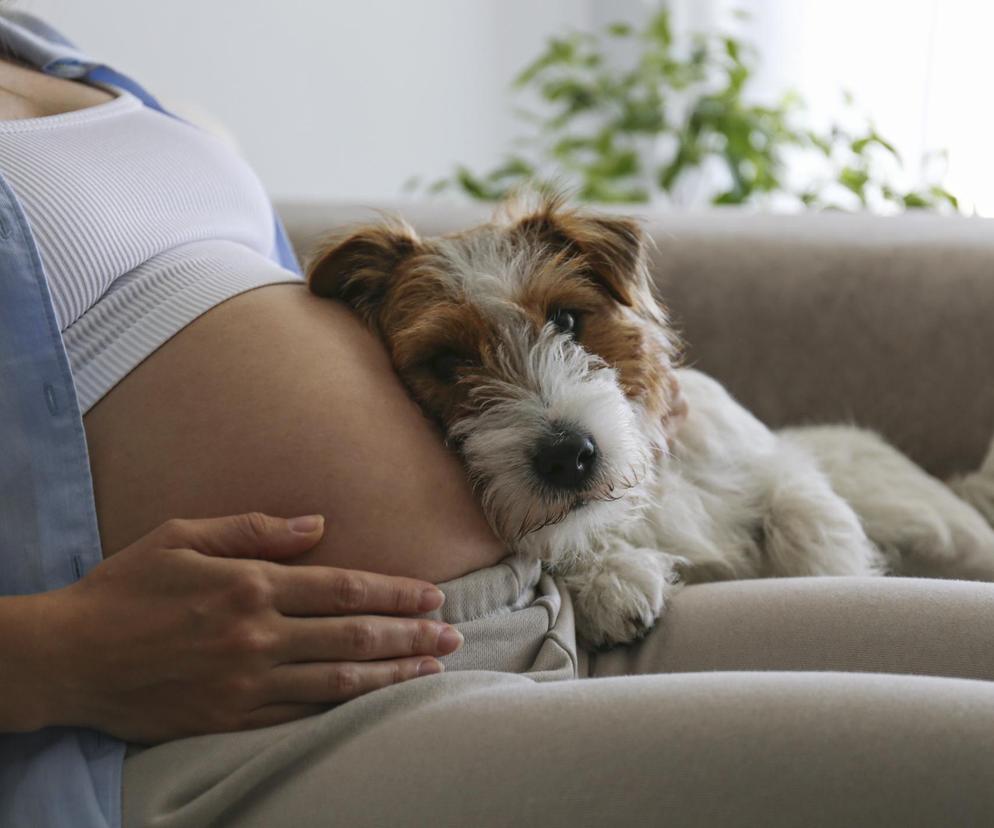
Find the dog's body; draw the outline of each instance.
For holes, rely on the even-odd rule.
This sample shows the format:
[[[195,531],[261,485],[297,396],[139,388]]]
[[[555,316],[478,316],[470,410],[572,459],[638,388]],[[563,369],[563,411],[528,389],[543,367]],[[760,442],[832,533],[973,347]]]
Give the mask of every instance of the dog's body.
[[[695,370],[675,368],[675,338],[650,288],[642,235],[633,221],[574,212],[552,198],[530,209],[508,210],[492,223],[456,236],[423,241],[403,224],[372,226],[328,246],[310,267],[310,289],[351,303],[384,339],[400,377],[461,454],[493,528],[518,554],[540,558],[564,579],[575,601],[580,635],[589,646],[608,645],[638,638],[657,620],[671,591],[684,582],[773,576],[914,574],[994,580],[994,530],[977,510],[872,433],[849,427],[804,428],[773,433],[728,395],[721,385]],[[994,515],[994,464],[957,485],[964,498]]]
[[[994,580],[994,530],[975,509],[872,432],[849,426],[805,427],[773,433],[728,395],[719,383],[695,370],[676,371],[688,405],[688,416],[671,441],[671,454],[660,463],[640,519],[621,524],[603,537],[595,554],[564,569],[563,576],[576,602],[581,633],[589,644],[607,644],[632,640],[645,632],[660,614],[670,593],[682,583],[760,577],[909,575]]]

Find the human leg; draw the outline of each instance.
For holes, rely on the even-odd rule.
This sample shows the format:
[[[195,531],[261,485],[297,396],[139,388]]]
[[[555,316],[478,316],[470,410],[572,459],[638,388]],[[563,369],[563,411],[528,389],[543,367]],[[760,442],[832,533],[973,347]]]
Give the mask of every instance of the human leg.
[[[674,596],[657,626],[640,642],[601,652],[581,654],[582,674],[593,677],[716,670],[826,670],[913,674],[994,680],[994,584],[962,581],[897,578],[825,578],[735,581],[687,586]]]
[[[319,716],[268,729],[180,740],[129,756],[124,771],[124,825],[129,826],[254,826],[513,825],[806,825],[890,824],[895,825],[994,824],[994,798],[987,783],[994,775],[989,733],[994,732],[994,684],[956,679],[829,673],[711,673],[617,678],[537,684],[522,676],[474,671],[445,673],[377,691]]]

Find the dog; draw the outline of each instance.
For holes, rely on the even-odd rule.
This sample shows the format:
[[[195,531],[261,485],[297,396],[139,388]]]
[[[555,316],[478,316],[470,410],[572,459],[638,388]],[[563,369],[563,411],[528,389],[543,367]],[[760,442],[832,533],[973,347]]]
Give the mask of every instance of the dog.
[[[348,303],[382,339],[403,383],[461,456],[493,530],[516,554],[538,559],[565,582],[575,605],[578,636],[587,647],[602,648],[637,640],[655,624],[675,590],[685,583],[757,577],[892,574],[994,580],[994,449],[982,470],[950,487],[929,476],[873,432],[847,426],[806,427],[773,432],[735,401],[718,382],[680,363],[680,344],[653,289],[647,266],[647,241],[636,220],[572,209],[557,195],[505,203],[487,225],[439,238],[423,239],[397,218],[358,228],[325,244],[307,268],[310,291]]]

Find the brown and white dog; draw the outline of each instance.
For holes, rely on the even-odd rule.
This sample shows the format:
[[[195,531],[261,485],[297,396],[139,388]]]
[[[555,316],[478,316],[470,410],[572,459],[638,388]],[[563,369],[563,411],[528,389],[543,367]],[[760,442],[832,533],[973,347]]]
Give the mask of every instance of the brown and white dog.
[[[538,559],[563,578],[574,599],[580,636],[591,647],[630,641],[650,629],[680,582],[773,576],[907,574],[994,579],[994,530],[977,511],[872,433],[849,427],[806,428],[773,433],[735,402],[719,384],[697,371],[676,367],[679,346],[650,284],[643,233],[635,220],[571,210],[557,197],[542,197],[535,203],[505,204],[492,222],[462,233],[424,240],[398,219],[358,229],[324,246],[308,270],[311,291],[348,302],[384,340],[400,377],[426,413],[435,418],[463,459],[493,529],[516,553]],[[973,480],[966,489],[988,493],[994,507],[994,460],[989,489]]]

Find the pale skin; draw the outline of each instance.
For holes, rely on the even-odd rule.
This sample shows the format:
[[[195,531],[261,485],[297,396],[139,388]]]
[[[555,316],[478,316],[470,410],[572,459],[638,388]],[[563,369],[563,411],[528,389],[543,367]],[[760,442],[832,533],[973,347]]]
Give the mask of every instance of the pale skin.
[[[461,466],[406,395],[378,341],[344,308],[288,283],[240,294],[207,312],[156,351],[84,416],[105,562],[70,587],[35,596],[0,597],[0,732],[27,731],[51,725],[89,726],[128,740],[152,743],[194,734],[264,726],[309,715],[365,692],[442,668],[437,659],[462,645],[447,625],[409,617],[438,607],[444,597],[432,585],[499,562],[508,553],[492,534],[465,480]],[[0,120],[43,117],[93,106],[110,99],[108,92],[0,61]],[[323,516],[310,531],[292,531],[285,518],[295,515]]]

